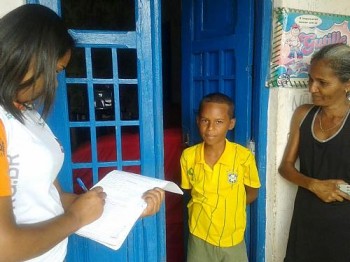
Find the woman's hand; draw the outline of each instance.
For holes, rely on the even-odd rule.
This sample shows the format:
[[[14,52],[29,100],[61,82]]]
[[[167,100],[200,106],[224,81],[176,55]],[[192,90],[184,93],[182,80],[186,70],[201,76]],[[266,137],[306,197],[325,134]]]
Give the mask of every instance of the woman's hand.
[[[350,195],[347,194],[338,189],[338,185],[341,184],[348,184],[342,180],[334,179],[324,180],[320,180],[314,179],[310,184],[310,191],[317,195],[321,200],[327,203],[338,201],[343,203],[344,199],[350,200]]]
[[[147,206],[141,215],[141,217],[149,216],[153,215],[158,212],[164,199],[165,194],[164,190],[163,190],[159,188],[154,188],[154,189],[146,191],[143,196],[143,198],[147,204]]]
[[[83,194],[79,195],[69,207],[66,212],[68,214],[72,214],[76,219],[80,227],[89,224],[97,219],[102,215],[105,203],[106,194],[101,187],[96,187]]]

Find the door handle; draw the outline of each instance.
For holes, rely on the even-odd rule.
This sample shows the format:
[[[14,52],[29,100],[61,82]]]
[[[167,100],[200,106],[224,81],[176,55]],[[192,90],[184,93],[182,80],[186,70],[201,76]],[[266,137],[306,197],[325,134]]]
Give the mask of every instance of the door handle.
[[[189,133],[184,133],[183,138],[183,142],[186,148],[187,147],[189,146],[189,136],[190,138]]]

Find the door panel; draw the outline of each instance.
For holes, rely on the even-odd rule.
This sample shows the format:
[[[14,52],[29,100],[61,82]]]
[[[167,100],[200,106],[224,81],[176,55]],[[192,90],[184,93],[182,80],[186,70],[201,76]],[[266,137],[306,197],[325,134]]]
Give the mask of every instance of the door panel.
[[[236,125],[233,131],[228,133],[228,138],[246,147],[251,139],[252,99],[252,78],[251,74],[253,51],[253,0],[233,0],[182,0],[182,7],[183,14],[182,19],[183,28],[182,35],[182,47],[183,53],[182,58],[182,124],[183,132],[188,144],[192,145],[200,141],[195,120],[200,99],[205,95],[212,92],[221,92],[231,97],[235,104]],[[250,232],[250,205],[247,211],[247,217],[246,241],[249,257],[250,239],[256,237],[257,232]]]
[[[182,40],[183,59],[182,68],[182,81],[183,131],[189,139],[189,144],[193,144],[199,141],[195,119],[196,111],[200,100],[206,93],[218,91],[227,94],[234,100],[236,108],[235,113],[238,117],[234,132],[228,137],[245,146],[251,137],[251,80],[253,22],[252,17],[252,1],[239,1],[227,0],[217,1],[213,0],[187,1],[182,1],[183,9],[183,16],[182,21],[183,25]]]
[[[109,171],[113,169],[125,170],[159,178],[164,178],[162,103],[160,44],[160,3],[156,0],[151,1],[133,0],[117,0],[102,4],[98,1],[87,0],[81,1],[47,0],[37,1],[31,0],[26,3],[40,3],[53,9],[65,19],[81,16],[87,18],[84,25],[70,21],[71,34],[76,40],[77,49],[73,51],[72,60],[65,72],[59,75],[59,85],[54,110],[47,121],[65,148],[65,162],[59,177],[62,186],[66,191],[80,193],[75,178],[80,177],[90,187]],[[165,225],[164,208],[157,215],[139,220],[121,248],[115,251],[90,240],[74,235],[70,237],[67,257],[67,261],[165,261]],[[112,21],[123,15],[134,18],[132,27],[121,29],[92,25],[97,19]],[[107,19],[99,14],[109,11],[119,12],[123,4],[130,4],[134,8],[118,14],[114,13]],[[112,138],[106,142],[113,145],[113,157],[101,145],[107,138]],[[130,137],[137,138],[132,143],[133,153],[124,145],[130,142]],[[110,4],[108,11],[105,4]],[[78,2],[84,3],[79,7]]]

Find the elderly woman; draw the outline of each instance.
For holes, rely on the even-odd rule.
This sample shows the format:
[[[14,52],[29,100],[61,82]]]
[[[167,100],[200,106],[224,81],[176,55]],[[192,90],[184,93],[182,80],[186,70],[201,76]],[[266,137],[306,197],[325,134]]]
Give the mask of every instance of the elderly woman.
[[[312,96],[313,104],[305,104],[296,109],[292,119],[289,138],[279,170],[280,174],[286,179],[298,186],[286,253],[285,262],[342,261],[350,261],[350,196],[341,190],[339,185],[350,183],[350,124],[349,111],[350,89],[350,47],[343,44],[333,44],[324,47],[312,56],[309,72],[309,90]],[[300,170],[296,169],[295,164],[298,157],[300,161]]]

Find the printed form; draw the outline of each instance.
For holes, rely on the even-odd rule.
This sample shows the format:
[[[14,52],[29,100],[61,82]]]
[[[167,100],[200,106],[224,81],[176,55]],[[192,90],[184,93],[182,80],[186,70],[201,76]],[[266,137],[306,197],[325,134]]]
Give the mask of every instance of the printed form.
[[[89,238],[106,246],[115,250],[119,249],[147,205],[145,201],[142,198],[143,193],[155,187],[159,187],[167,191],[179,194],[183,194],[182,190],[173,182],[144,176],[119,170],[114,170],[109,173],[94,186],[101,186],[107,194],[104,211],[101,217],[95,221],[83,227],[76,232],[78,235]]]

